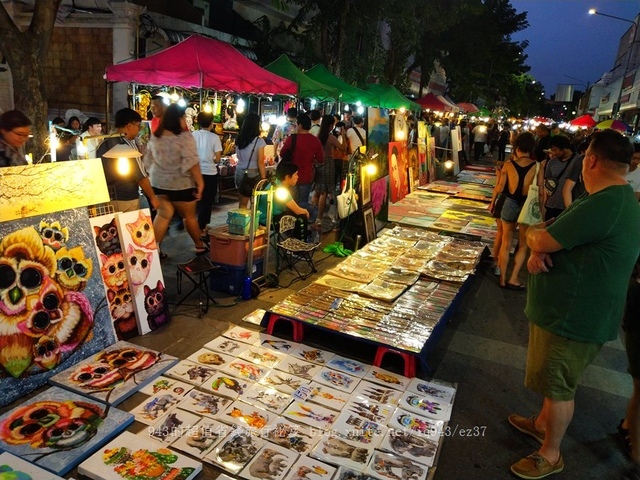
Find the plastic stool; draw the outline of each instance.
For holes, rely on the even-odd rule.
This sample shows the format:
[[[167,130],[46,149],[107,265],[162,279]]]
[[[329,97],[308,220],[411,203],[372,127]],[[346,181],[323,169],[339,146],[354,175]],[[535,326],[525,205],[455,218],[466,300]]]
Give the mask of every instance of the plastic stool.
[[[291,323],[293,327],[293,340],[296,342],[301,342],[304,337],[304,326],[300,321],[278,315],[271,314],[268,321],[267,330],[267,334],[272,335],[275,324],[278,320],[282,320],[287,321]]]
[[[386,347],[378,346],[374,361],[374,366],[381,367],[384,355],[390,353],[398,355],[404,359],[404,376],[410,378],[416,377],[416,356],[410,353],[396,350]]]

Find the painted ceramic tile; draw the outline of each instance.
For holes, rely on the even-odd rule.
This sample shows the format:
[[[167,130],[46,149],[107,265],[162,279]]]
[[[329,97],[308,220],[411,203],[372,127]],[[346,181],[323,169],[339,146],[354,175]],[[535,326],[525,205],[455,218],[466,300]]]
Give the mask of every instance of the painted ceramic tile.
[[[343,372],[339,372],[325,367],[316,374],[313,379],[314,381],[334,388],[341,391],[352,393],[355,389],[359,381],[359,379]]]
[[[233,399],[237,399],[239,395],[243,395],[245,391],[252,383],[245,380],[236,378],[226,374],[218,372],[214,375],[200,387],[203,390],[228,397]]]
[[[219,370],[223,369],[223,366],[235,360],[232,356],[212,351],[206,348],[201,348],[186,359],[197,364]]]
[[[260,324],[261,324],[265,314],[266,314],[266,310],[262,309],[256,309],[256,310],[245,316],[241,319],[245,322],[250,323],[254,325],[260,326]]]
[[[157,443],[149,440],[145,442],[138,436],[129,432],[125,432],[110,443],[101,451],[97,452],[79,466],[78,470],[80,474],[96,480],[120,480],[124,478],[143,478],[147,480],[179,479],[190,480],[194,479],[202,469],[202,463],[168,449]]]
[[[243,396],[243,401],[270,411],[279,414],[291,403],[292,396],[281,392],[272,387],[268,387],[258,384],[256,384],[249,388]]]
[[[365,376],[370,367],[370,365],[351,359],[344,357],[339,356],[335,355],[331,360],[327,362],[326,366],[332,369],[340,371],[348,374],[352,376],[361,378]]]
[[[62,477],[55,475],[8,452],[0,453],[0,478],[5,478],[8,480],[64,480]]]
[[[240,476],[248,480],[283,480],[288,471],[298,458],[298,454],[292,451],[273,444],[265,444],[262,448],[242,471]]]
[[[250,382],[259,382],[269,371],[268,367],[263,367],[245,360],[237,359],[219,369],[225,373],[227,373],[235,377],[243,379]]]
[[[434,382],[425,381],[415,377],[410,383],[407,390],[420,394],[425,394],[439,399],[444,403],[451,404],[457,390],[451,385],[446,385]]]
[[[316,444],[322,435],[316,430],[280,418],[268,427],[263,430],[262,437],[276,444],[288,449],[293,450],[301,454],[309,453]]]
[[[299,400],[307,401],[319,404],[334,410],[341,411],[350,400],[350,396],[349,394],[315,382],[312,382],[308,385],[303,386],[292,395]]]
[[[195,386],[184,382],[164,376],[159,376],[139,390],[140,393],[151,396],[162,393],[170,393],[174,395],[184,397]]]
[[[251,346],[238,355],[238,358],[243,359],[267,368],[273,368],[286,356],[271,349],[254,346]]]
[[[314,449],[310,455],[315,458],[335,466],[342,466],[359,471],[364,471],[373,453],[374,448],[333,435],[325,435]]]
[[[373,456],[367,469],[366,473],[377,478],[388,480],[425,480],[428,469],[426,466],[416,463],[408,459],[390,454],[376,451]]]
[[[177,379],[196,386],[199,386],[206,382],[218,372],[215,369],[201,365],[195,363],[187,360],[181,360],[180,362],[170,369],[165,372],[166,376]]]
[[[172,410],[184,399],[180,396],[177,396],[170,393],[160,393],[146,399],[137,406],[132,409],[130,413],[134,414],[136,420],[147,425],[151,425],[157,422],[160,417]]]
[[[402,397],[399,406],[404,409],[436,420],[449,421],[451,414],[451,406],[444,403],[437,398],[423,394],[416,394],[412,392],[405,392]]]
[[[388,427],[396,429],[406,431],[419,435],[424,436],[437,440],[441,433],[444,422],[430,419],[398,408],[391,416],[388,422]]]
[[[404,391],[412,380],[401,375],[384,370],[377,367],[371,367],[371,368],[364,377],[365,380],[394,389]]]
[[[190,429],[185,431],[182,436],[171,444],[171,448],[187,453],[197,458],[203,458],[220,440],[228,435],[232,431],[229,426],[211,419],[203,419]]]
[[[227,407],[217,418],[226,423],[230,423],[247,430],[258,431],[266,427],[270,424],[274,422],[277,417],[274,413],[268,412],[267,410],[242,402],[238,400]]]
[[[146,429],[146,434],[154,440],[162,442],[166,444],[170,444],[174,442],[197,423],[201,420],[201,417],[179,409],[175,409],[163,416],[154,424],[150,426]]]
[[[372,480],[372,477],[360,471],[356,471],[342,466],[338,468],[338,469],[333,480]]]
[[[155,377],[169,369],[178,362],[177,358],[160,352],[135,345],[124,341],[120,341],[100,352],[80,362],[50,379],[51,383],[58,385],[105,402],[112,405],[116,405],[137,391],[148,383],[152,382]]]
[[[331,480],[336,470],[336,468],[307,456],[301,456],[292,466],[286,480]]]
[[[396,406],[400,400],[401,392],[390,388],[362,380],[355,390],[354,394],[376,403],[393,405]]]
[[[48,470],[62,476],[103,445],[134,421],[133,415],[93,400],[57,387],[51,387],[0,416],[0,449],[9,452]]]
[[[228,472],[236,474],[253,458],[261,447],[265,445],[266,441],[247,432],[242,430],[235,430],[217,444],[211,452],[206,455],[205,460],[213,463]]]
[[[160,259],[149,209],[134,211],[116,214],[116,221],[125,264],[125,268],[130,290],[133,294],[133,303],[138,325],[138,330],[143,334],[147,333],[168,324],[170,319],[168,296],[165,290],[165,282],[161,268]]]
[[[325,430],[329,430],[338,417],[338,413],[316,404],[299,401],[296,400],[284,411],[283,416],[300,423],[303,423],[317,429]]]
[[[2,223],[0,238],[0,263],[7,271],[0,301],[0,323],[3,327],[0,336],[0,392],[0,406],[7,405],[46,383],[50,377],[115,342],[115,334],[105,300],[105,292],[95,251],[91,246],[93,242],[87,209],[82,208]]]
[[[224,410],[227,406],[231,404],[233,400],[229,398],[210,393],[204,392],[197,390],[191,390],[180,403],[177,407],[190,412],[208,417],[214,417]]]
[[[364,397],[354,394],[351,398],[350,402],[346,405],[344,410],[368,420],[378,423],[382,423],[384,424],[395,410],[394,406],[375,403]]]
[[[250,346],[237,340],[233,340],[223,336],[221,336],[212,340],[204,345],[205,348],[218,352],[234,356],[238,356],[245,350]]]
[[[262,385],[275,388],[275,389],[284,393],[291,394],[302,386],[307,384],[308,381],[299,377],[275,370],[271,370],[260,382]]]
[[[321,369],[322,367],[318,365],[300,360],[293,356],[287,355],[276,367],[276,369],[291,374],[298,376],[307,380],[311,380]]]
[[[242,342],[246,344],[253,345],[259,341],[260,337],[260,333],[254,330],[250,330],[239,326],[235,326],[223,333],[223,336],[230,339]]]
[[[303,360],[307,361],[321,365],[325,365],[327,361],[331,360],[335,354],[324,350],[318,349],[304,345],[299,345],[294,351],[290,353],[291,355],[302,359]]]
[[[380,443],[387,430],[387,428],[379,423],[359,416],[346,411],[342,412],[334,424],[332,431],[340,436],[356,442],[361,443],[375,447]]]
[[[259,336],[259,341],[254,344],[264,348],[268,348],[283,353],[288,353],[293,351],[299,344],[295,342],[281,339],[281,338],[266,334],[262,333]]]
[[[408,458],[417,462],[428,466],[432,466],[434,462],[438,447],[437,441],[405,431],[389,429],[378,448],[381,450],[389,452]]]

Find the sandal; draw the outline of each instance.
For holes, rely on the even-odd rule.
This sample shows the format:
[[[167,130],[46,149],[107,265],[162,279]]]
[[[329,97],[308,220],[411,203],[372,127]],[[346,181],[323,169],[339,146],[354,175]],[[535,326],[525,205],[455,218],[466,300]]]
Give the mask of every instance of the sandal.
[[[519,291],[523,291],[526,290],[526,286],[523,284],[519,284],[505,283],[507,284],[503,287],[501,288],[505,288],[509,290]]]
[[[206,246],[202,246],[204,247],[196,247],[195,249],[195,253],[197,256],[201,256],[206,254],[209,252],[209,248]]]

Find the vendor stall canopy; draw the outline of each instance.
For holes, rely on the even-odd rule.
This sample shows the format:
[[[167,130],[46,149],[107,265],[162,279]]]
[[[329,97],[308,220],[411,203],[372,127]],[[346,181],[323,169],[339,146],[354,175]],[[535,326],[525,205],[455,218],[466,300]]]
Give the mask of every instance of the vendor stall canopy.
[[[408,110],[419,110],[422,108],[418,103],[412,101],[406,97],[392,85],[372,84],[368,84],[367,88],[371,95],[377,100],[377,104],[380,108],[395,109],[404,108]]]
[[[341,91],[342,95],[340,100],[345,103],[356,104],[359,102],[364,106],[378,106],[377,101],[371,94],[363,90],[353,86],[331,73],[324,65],[318,64],[306,72],[307,76],[317,81],[335,88]]]
[[[263,68],[282,77],[297,83],[299,87],[299,96],[303,98],[316,98],[321,101],[328,100],[338,100],[341,93],[339,89],[319,82],[307,76],[299,69],[294,64],[287,55],[283,54],[277,59]]]
[[[264,69],[245,57],[228,43],[196,35],[192,35],[184,41],[148,57],[117,65],[106,67],[106,80],[114,82],[136,82],[141,84],[162,86],[166,85],[190,88],[202,88],[241,93],[269,95],[278,94],[298,95],[298,84]]]
[[[451,107],[441,100],[431,92],[415,101],[424,109],[427,109],[437,111],[450,111]]]

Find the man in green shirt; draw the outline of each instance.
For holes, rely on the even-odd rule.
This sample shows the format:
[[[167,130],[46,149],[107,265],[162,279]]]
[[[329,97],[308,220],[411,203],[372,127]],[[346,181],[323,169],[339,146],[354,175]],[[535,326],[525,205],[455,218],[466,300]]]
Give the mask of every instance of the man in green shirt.
[[[620,326],[629,276],[640,251],[640,208],[625,177],[633,152],[630,141],[612,129],[595,134],[583,160],[582,174],[588,195],[578,199],[556,219],[530,228],[526,239],[532,252],[528,261],[529,277],[527,305],[525,312],[530,321],[530,334],[524,385],[545,398],[539,415],[529,418],[514,414],[509,416],[509,423],[520,431],[537,439],[543,445],[539,450],[511,466],[511,471],[520,478],[535,479],[561,472],[564,466],[559,446],[573,415],[575,393],[579,378],[606,342],[616,338]]]

